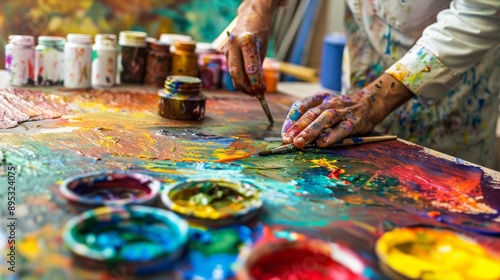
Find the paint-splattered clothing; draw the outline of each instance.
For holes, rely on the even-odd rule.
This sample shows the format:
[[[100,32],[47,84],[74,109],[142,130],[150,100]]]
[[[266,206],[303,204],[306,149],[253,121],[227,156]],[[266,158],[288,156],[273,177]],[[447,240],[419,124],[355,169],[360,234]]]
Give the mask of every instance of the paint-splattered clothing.
[[[415,93],[416,97],[395,111],[379,125],[379,129],[411,141],[490,168],[493,164],[494,143],[496,126],[499,107],[498,102],[500,90],[500,1],[435,0],[431,1],[401,0],[347,0],[346,20],[345,22],[351,66],[351,92],[356,91],[365,86],[385,72],[390,74],[404,84]]]

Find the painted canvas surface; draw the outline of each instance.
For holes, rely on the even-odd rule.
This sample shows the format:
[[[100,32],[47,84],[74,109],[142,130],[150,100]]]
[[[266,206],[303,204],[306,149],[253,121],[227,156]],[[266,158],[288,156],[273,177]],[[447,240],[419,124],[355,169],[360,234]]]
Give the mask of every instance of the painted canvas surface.
[[[337,243],[350,248],[362,259],[364,278],[385,279],[374,251],[375,241],[385,232],[398,227],[427,226],[454,229],[500,253],[500,178],[498,173],[472,165],[408,143],[397,140],[324,150],[313,148],[298,152],[266,157],[254,156],[257,151],[280,145],[280,127],[293,98],[277,94],[267,96],[277,124],[270,127],[258,101],[239,93],[215,92],[207,94],[207,117],[201,122],[178,121],[161,118],[157,113],[158,97],[150,89],[122,89],[60,92],[53,94],[15,90],[10,92],[47,110],[46,120],[21,122],[15,128],[0,130],[1,181],[6,181],[5,165],[14,165],[19,169],[16,181],[18,276],[23,279],[223,279],[233,276],[240,266],[238,255],[251,250],[253,244],[270,237],[288,239],[304,236]],[[67,177],[98,170],[121,170],[139,172],[157,178],[166,186],[184,179],[210,175],[250,180],[258,186],[265,204],[257,219],[247,224],[214,229],[193,226],[187,253],[172,271],[149,277],[131,275],[118,267],[111,270],[87,269],[73,259],[61,238],[63,224],[83,210],[68,203],[58,192],[58,184]],[[6,246],[7,234],[3,228],[0,232],[1,247]],[[14,98],[2,89],[2,100]],[[2,218],[8,214],[3,206],[0,211]],[[2,272],[7,264],[3,261]],[[20,110],[26,110],[21,103]]]
[[[234,19],[240,0],[213,1],[205,0],[134,0],[130,1],[108,0],[88,0],[76,1],[54,0],[5,0],[0,2],[0,60],[0,68],[4,69],[4,47],[8,42],[8,36],[12,34],[30,35],[37,36],[44,35],[65,36],[69,33],[83,33],[87,34],[108,33],[117,34],[123,30],[134,30],[147,32],[149,36],[159,38],[160,33],[177,33],[190,35],[196,40],[202,42],[212,42],[228,24]]]

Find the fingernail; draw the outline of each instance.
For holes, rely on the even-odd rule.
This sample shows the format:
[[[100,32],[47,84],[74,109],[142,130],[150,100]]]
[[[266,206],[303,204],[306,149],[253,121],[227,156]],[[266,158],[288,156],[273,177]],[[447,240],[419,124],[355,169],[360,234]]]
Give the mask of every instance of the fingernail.
[[[302,148],[303,147],[305,146],[306,142],[304,138],[302,137],[300,137],[295,140],[295,145]]]
[[[292,137],[288,136],[284,137],[283,140],[284,144],[288,144],[292,143],[293,139]]]

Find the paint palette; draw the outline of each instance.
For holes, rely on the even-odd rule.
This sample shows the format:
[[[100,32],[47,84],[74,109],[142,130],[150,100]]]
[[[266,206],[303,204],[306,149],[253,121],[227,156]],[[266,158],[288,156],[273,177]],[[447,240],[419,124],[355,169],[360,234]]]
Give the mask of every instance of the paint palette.
[[[93,207],[100,206],[115,206],[132,204],[151,205],[157,200],[160,191],[161,183],[149,176],[137,173],[130,173],[118,171],[106,171],[102,172],[90,173],[69,178],[63,181],[60,185],[60,191],[61,195],[71,202]]]
[[[162,194],[162,202],[171,210],[183,216],[190,221],[201,225],[217,227],[237,223],[244,223],[255,217],[262,204],[259,194],[253,183],[231,179],[223,178],[196,178],[181,181],[168,187]]]
[[[188,225],[186,221],[173,213],[165,210],[144,206],[125,206],[123,207],[102,207],[87,211],[78,216],[71,219],[65,226],[63,230],[63,241],[76,257],[88,263],[93,263],[96,267],[103,265],[108,268],[122,265],[132,274],[148,274],[171,268],[176,261],[181,255],[188,239]]]
[[[493,254],[474,240],[453,231],[420,227],[396,229],[386,233],[377,241],[376,249],[383,271],[394,278],[425,279],[500,279],[500,257]]]
[[[296,279],[327,280],[342,279],[357,280],[366,279],[363,275],[365,267],[362,261],[357,255],[347,248],[336,244],[314,239],[304,239],[293,241],[275,241],[255,247],[244,261],[243,268],[237,273],[237,280],[243,280],[258,279],[262,280],[283,279]]]

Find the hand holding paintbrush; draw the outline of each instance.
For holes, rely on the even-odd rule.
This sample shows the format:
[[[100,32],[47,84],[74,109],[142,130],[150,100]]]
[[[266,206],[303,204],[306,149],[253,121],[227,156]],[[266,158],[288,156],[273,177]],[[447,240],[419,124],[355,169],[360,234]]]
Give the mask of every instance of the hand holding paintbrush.
[[[271,22],[270,21],[278,3],[277,1],[263,1],[256,11],[255,7],[244,2],[238,11],[238,16],[221,34],[213,43],[219,51],[224,50],[227,55],[227,61],[229,73],[233,80],[236,88],[246,94],[257,97],[270,123],[274,123],[272,115],[264,95],[266,89],[262,77],[262,64],[266,55],[268,35]]]

